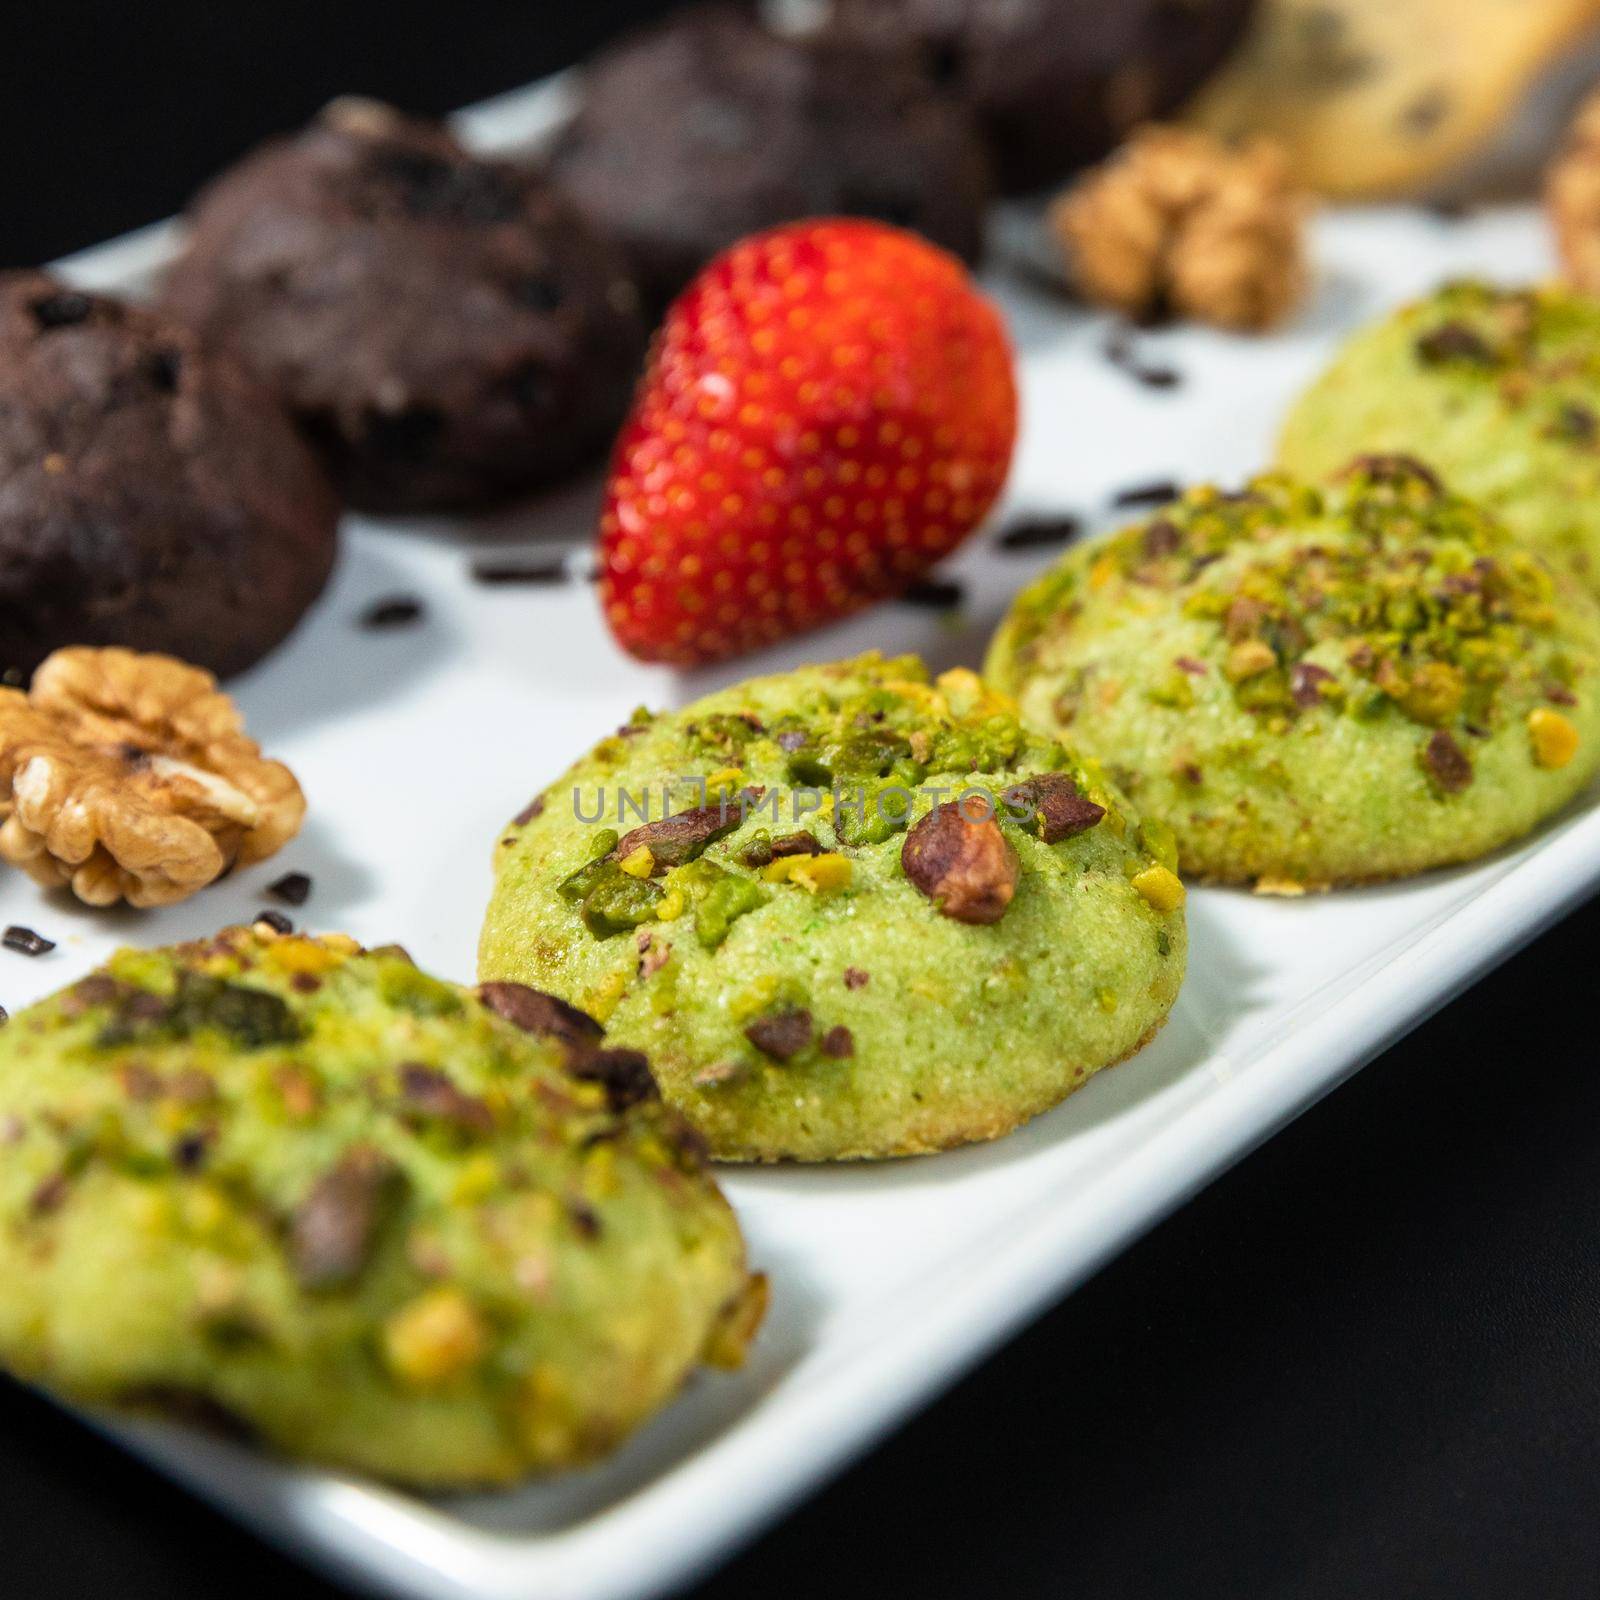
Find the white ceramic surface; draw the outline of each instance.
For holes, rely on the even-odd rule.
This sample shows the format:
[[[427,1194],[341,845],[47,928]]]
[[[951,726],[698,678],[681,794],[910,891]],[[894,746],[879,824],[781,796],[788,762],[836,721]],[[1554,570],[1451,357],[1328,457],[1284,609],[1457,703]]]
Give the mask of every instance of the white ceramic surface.
[[[1586,804],[1513,853],[1409,884],[1286,903],[1209,890],[1192,895],[1192,971],[1170,1026],[1153,1046],[1013,1137],[994,1145],[902,1164],[728,1173],[727,1186],[775,1290],[771,1320],[745,1373],[704,1379],[603,1469],[504,1495],[431,1503],[261,1458],[170,1427],[113,1427],[132,1448],[294,1551],[372,1587],[408,1596],[616,1600],[655,1594],[729,1551],[1152,1223],[1600,882],[1600,817]],[[469,982],[495,829],[584,746],[641,702],[677,704],[733,677],[876,646],[974,665],[1004,602],[1047,558],[1007,556],[981,535],[950,566],[971,596],[961,625],[897,604],[751,661],[688,678],[638,667],[610,644],[586,583],[548,590],[474,586],[471,556],[577,549],[588,535],[597,491],[590,484],[471,525],[351,523],[334,585],[290,644],[236,685],[253,732],[298,772],[312,801],[308,830],[282,856],[168,912],[105,916],[45,898],[14,873],[0,878],[0,921],[34,925],[61,944],[39,961],[0,951],[0,1000],[11,1009],[81,974],[118,942],[162,943],[250,917],[277,874],[298,867],[316,878],[305,924],[406,945],[426,968]],[[1182,371],[1179,389],[1143,389],[1100,356],[1108,325],[1003,269],[991,276],[1021,350],[1027,415],[1009,509],[1082,511],[1103,527],[1114,490],[1154,479],[1237,478],[1265,460],[1281,410],[1346,329],[1445,276],[1469,272],[1516,280],[1548,270],[1546,239],[1532,211],[1504,208],[1461,223],[1394,209],[1330,214],[1316,226],[1317,294],[1288,332],[1254,341],[1187,327],[1140,338],[1145,355]],[[164,227],[77,258],[67,269],[86,283],[132,286],[171,248]],[[548,89],[495,102],[462,119],[471,136],[498,147],[523,142],[546,125],[556,103]],[[354,620],[370,601],[405,592],[425,598],[426,620],[411,629],[364,633]],[[1011,249],[1027,242],[1026,218],[999,228]]]

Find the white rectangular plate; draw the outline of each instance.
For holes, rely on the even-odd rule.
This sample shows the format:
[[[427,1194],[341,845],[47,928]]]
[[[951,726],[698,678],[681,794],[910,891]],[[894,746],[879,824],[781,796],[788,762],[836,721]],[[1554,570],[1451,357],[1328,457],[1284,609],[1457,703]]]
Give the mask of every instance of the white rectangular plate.
[[[1476,867],[1402,885],[1289,902],[1205,890],[1192,896],[1192,970],[1170,1026],[1153,1046],[1000,1144],[894,1165],[728,1172],[725,1183],[775,1289],[772,1315],[746,1372],[704,1379],[603,1469],[501,1495],[429,1502],[242,1452],[173,1427],[114,1425],[126,1444],[287,1547],[373,1587],[409,1596],[622,1600],[656,1593],[726,1553],[1212,1177],[1600,883],[1600,815],[1585,803],[1525,845]],[[579,549],[591,530],[597,490],[592,484],[470,524],[352,522],[332,589],[288,646],[235,685],[253,733],[298,773],[312,801],[307,831],[279,858],[160,914],[95,913],[45,899],[16,873],[0,879],[0,920],[40,927],[60,948],[36,962],[0,951],[0,999],[11,1009],[79,976],[120,942],[163,943],[251,917],[268,882],[291,867],[315,876],[307,924],[407,946],[426,968],[470,982],[492,841],[505,818],[638,703],[679,704],[735,677],[870,648],[922,650],[937,666],[974,662],[1005,601],[1044,561],[1004,554],[982,535],[951,566],[970,592],[962,625],[898,605],[718,672],[682,677],[633,664],[609,642],[586,583],[549,590],[474,586],[467,569],[473,554]],[[1251,340],[1185,327],[1144,338],[1147,353],[1184,374],[1175,391],[1144,389],[1101,357],[1107,324],[1001,270],[990,285],[1007,310],[1022,358],[1026,422],[1009,508],[1087,511],[1103,523],[1114,490],[1158,478],[1236,480],[1267,460],[1281,411],[1348,328],[1450,274],[1529,278],[1549,269],[1542,229],[1533,212],[1513,207],[1452,224],[1418,211],[1345,211],[1318,222],[1316,297],[1287,333]],[[85,283],[135,288],[171,247],[160,228],[77,258],[66,269]],[[558,103],[548,87],[484,106],[464,119],[471,137],[499,149],[537,135]],[[422,625],[374,634],[354,625],[367,603],[398,592],[425,598]]]

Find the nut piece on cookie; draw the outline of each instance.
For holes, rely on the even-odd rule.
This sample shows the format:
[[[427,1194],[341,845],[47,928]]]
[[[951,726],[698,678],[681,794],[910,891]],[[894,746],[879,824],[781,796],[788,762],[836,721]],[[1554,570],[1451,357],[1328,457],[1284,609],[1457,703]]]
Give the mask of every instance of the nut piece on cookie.
[[[1014,897],[1019,873],[1018,857],[991,815],[971,816],[955,801],[935,807],[908,832],[902,850],[902,865],[909,881],[932,901],[943,915],[971,925],[989,925],[999,921]]]
[[[1152,125],[1137,132],[1114,157],[1078,181],[1055,205],[1050,220],[1076,287],[1088,299],[1144,321],[1169,313],[1235,330],[1262,331],[1283,321],[1302,299],[1309,279],[1304,238],[1308,201],[1294,183],[1282,148],[1262,139],[1236,149],[1203,133]]]
[[[298,832],[305,812],[304,794],[287,766],[262,758],[258,745],[244,734],[241,715],[210,674],[167,656],[119,649],[68,648],[50,655],[35,673],[29,691],[0,689],[0,856],[47,887],[67,886],[87,904],[150,907],[181,901],[231,869],[269,857]]]

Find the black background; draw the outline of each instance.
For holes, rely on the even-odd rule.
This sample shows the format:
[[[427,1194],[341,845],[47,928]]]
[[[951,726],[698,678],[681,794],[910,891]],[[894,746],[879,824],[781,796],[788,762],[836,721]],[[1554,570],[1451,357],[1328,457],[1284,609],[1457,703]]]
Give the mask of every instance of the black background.
[[[1361,1596],[1590,1600],[1600,1591],[1600,1205],[1600,1098],[1593,974],[1600,907],[1589,907],[1502,969],[1201,1196],[886,1445],[707,1582],[707,1598],[821,1593],[872,1583],[885,1594],[1332,1600]],[[8,9],[0,61],[0,262],[20,265],[94,242],[177,209],[195,183],[264,134],[293,124],[338,91],[374,92],[416,109],[442,110],[506,89],[574,59],[629,18],[665,8],[635,0],[481,0],[452,5],[363,0],[268,4],[103,2]],[[311,1600],[335,1594],[23,1391],[0,1381],[0,1592],[42,1600],[290,1593]]]

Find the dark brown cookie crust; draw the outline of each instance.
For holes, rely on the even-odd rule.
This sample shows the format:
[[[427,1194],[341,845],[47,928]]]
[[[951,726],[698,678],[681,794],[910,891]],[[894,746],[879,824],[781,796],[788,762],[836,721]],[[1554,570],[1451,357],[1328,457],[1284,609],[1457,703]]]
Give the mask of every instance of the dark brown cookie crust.
[[[340,101],[295,137],[265,146],[202,190],[191,210],[192,239],[165,284],[165,302],[209,337],[232,342],[249,366],[281,395],[327,460],[349,501],[368,510],[422,510],[472,506],[558,479],[601,450],[622,418],[645,343],[637,293],[619,256],[533,168],[470,156],[444,128],[365,101]]]
[[[874,38],[887,36],[918,44],[936,77],[960,91],[980,115],[992,143],[999,179],[1007,192],[1026,192],[1044,187],[1105,156],[1139,123],[1168,114],[1203,84],[1238,42],[1257,0],[832,0],[840,25]]]
[[[828,31],[802,41],[775,36],[731,5],[700,6],[620,43],[585,69],[583,106],[554,151],[554,172],[585,211],[625,244],[652,304],[662,306],[713,256],[745,235],[802,217],[865,215],[915,230],[971,262],[982,252],[984,212],[990,195],[987,156],[974,120],[960,101],[938,92],[914,52],[891,42],[850,39]]]
[[[117,645],[172,654],[225,675],[250,666],[285,636],[322,589],[334,560],[338,506],[326,477],[274,399],[227,357],[203,350],[192,332],[149,310],[74,291],[40,272],[0,273],[0,666],[15,678],[28,674],[51,650],[68,645]]]

